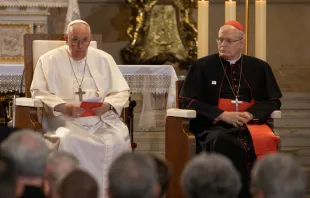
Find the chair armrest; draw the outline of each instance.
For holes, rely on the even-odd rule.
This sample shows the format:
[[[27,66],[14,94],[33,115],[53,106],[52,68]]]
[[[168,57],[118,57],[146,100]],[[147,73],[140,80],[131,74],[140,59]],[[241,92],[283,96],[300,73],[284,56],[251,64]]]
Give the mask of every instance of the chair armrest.
[[[167,116],[174,117],[189,118],[196,118],[196,111],[194,110],[188,110],[175,108],[171,108],[167,110]]]
[[[44,136],[43,134],[44,138],[46,138],[48,140],[52,143],[57,143],[55,142],[59,141],[60,137],[55,136],[55,133],[50,132],[46,132],[45,134],[44,132]]]
[[[43,104],[41,100],[40,99],[36,99],[30,98],[22,97],[20,98],[16,98],[16,106],[20,106],[33,107],[43,107]]]
[[[196,111],[194,110],[188,110],[175,108],[171,108],[167,110],[167,116],[175,117],[190,118],[196,118]],[[276,119],[281,118],[281,111],[277,110],[271,113],[270,118]]]
[[[124,108],[128,108],[129,106],[129,100],[127,100],[123,107]]]
[[[273,111],[270,116],[270,118],[277,119],[277,118],[281,118],[281,111],[277,110],[275,111]]]

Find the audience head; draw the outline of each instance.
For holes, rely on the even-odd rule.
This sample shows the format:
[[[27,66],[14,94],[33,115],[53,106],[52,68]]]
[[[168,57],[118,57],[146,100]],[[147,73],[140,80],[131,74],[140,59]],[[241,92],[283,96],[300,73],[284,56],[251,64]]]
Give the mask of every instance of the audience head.
[[[184,191],[188,198],[206,198],[204,197],[213,198],[233,198],[237,197],[239,192],[241,188],[241,181],[240,176],[230,160],[224,156],[217,154],[209,154],[203,153],[193,158],[189,163],[188,163],[183,171],[182,178],[182,186]]]
[[[3,198],[15,198],[16,188],[16,182],[17,178],[16,172],[15,165],[12,159],[2,153],[0,153],[0,197]]]
[[[62,181],[58,190],[58,193],[61,198],[98,198],[99,192],[98,185],[94,178],[89,174],[86,172],[82,170],[74,170],[68,174]]]
[[[62,151],[56,151],[50,153],[47,159],[47,163],[46,168],[47,177],[55,184],[59,184],[65,176],[74,170],[79,168],[79,160],[73,155],[69,153]]]
[[[121,155],[111,164],[108,175],[108,182],[109,184],[108,189],[108,193],[111,198],[153,198],[159,196],[159,188],[157,178],[158,178],[156,168],[154,162],[150,156],[142,153],[136,153],[128,152]]]
[[[65,37],[64,38],[69,48],[69,53],[71,57],[72,58],[77,61],[84,59],[86,57],[89,45],[90,45],[91,39],[91,31],[90,27],[88,23],[82,20],[74,20],[68,24]]]
[[[160,186],[160,196],[158,197],[164,197],[165,194],[169,185],[170,179],[171,174],[168,166],[166,162],[162,159],[155,155],[150,155],[153,159],[155,163],[156,168],[158,176],[158,182]]]
[[[70,172],[79,168],[79,162],[77,158],[71,154],[63,151],[55,151],[50,153],[47,159],[46,172],[46,178],[48,182],[50,189],[49,187],[49,192],[52,198],[57,198],[59,197],[58,193],[58,189],[61,182]]]
[[[254,198],[304,198],[306,193],[307,183],[308,178],[306,174],[293,157],[289,155],[281,153],[275,153],[267,155],[260,159],[256,162],[253,168],[252,175],[252,193]]]
[[[226,60],[236,60],[240,57],[240,53],[241,53],[244,47],[245,43],[245,35],[243,26],[238,22],[236,21],[229,21],[224,24],[220,29],[218,35],[217,41],[218,45],[218,51],[220,56]]]
[[[38,133],[33,132],[32,130],[28,130],[24,129],[16,132],[11,135],[2,143],[1,148],[2,151],[14,160],[15,164],[16,164],[18,177],[25,177],[30,178],[43,177],[45,169],[47,157],[49,152],[49,150],[42,135]]]

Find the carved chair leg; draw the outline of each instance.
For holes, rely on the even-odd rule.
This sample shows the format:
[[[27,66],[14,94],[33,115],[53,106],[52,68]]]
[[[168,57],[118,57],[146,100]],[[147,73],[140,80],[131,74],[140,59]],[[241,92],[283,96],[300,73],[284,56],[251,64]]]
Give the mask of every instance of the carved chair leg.
[[[33,108],[35,107],[31,108],[30,109],[30,120],[33,125],[34,129],[34,131],[41,132],[42,132],[42,126],[40,122],[39,121],[37,112],[37,108]]]

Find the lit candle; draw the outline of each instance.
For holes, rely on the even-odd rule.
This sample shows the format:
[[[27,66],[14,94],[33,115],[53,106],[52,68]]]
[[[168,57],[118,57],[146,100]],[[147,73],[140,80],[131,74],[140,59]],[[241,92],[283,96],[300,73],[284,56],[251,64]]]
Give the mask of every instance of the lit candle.
[[[227,1],[225,1],[225,22],[233,20],[236,20],[236,2],[231,0]]]
[[[261,0],[257,0],[255,3],[255,56],[263,60],[266,60],[266,1]]]
[[[198,42],[197,57],[200,58],[208,55],[208,44],[209,37],[208,33],[209,25],[209,2],[207,1],[198,1],[198,14],[197,25],[198,33],[197,31]]]

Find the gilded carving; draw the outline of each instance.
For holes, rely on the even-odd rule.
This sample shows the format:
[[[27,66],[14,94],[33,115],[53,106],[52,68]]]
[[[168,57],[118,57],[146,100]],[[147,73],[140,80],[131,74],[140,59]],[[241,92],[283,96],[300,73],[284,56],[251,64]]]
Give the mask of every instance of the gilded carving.
[[[23,60],[24,53],[23,46],[23,35],[27,33],[31,33],[31,27],[33,27],[29,24],[0,24],[0,62],[22,62]]]
[[[177,65],[181,68],[187,68],[196,58],[197,43],[196,39],[197,31],[190,19],[190,10],[196,6],[196,2],[189,0],[173,0],[171,4],[162,5],[157,5],[157,0],[127,0],[132,9],[132,16],[130,20],[130,24],[127,30],[127,34],[130,39],[130,43],[126,48],[122,50],[122,54],[124,61],[128,64],[163,64],[167,63]]]

